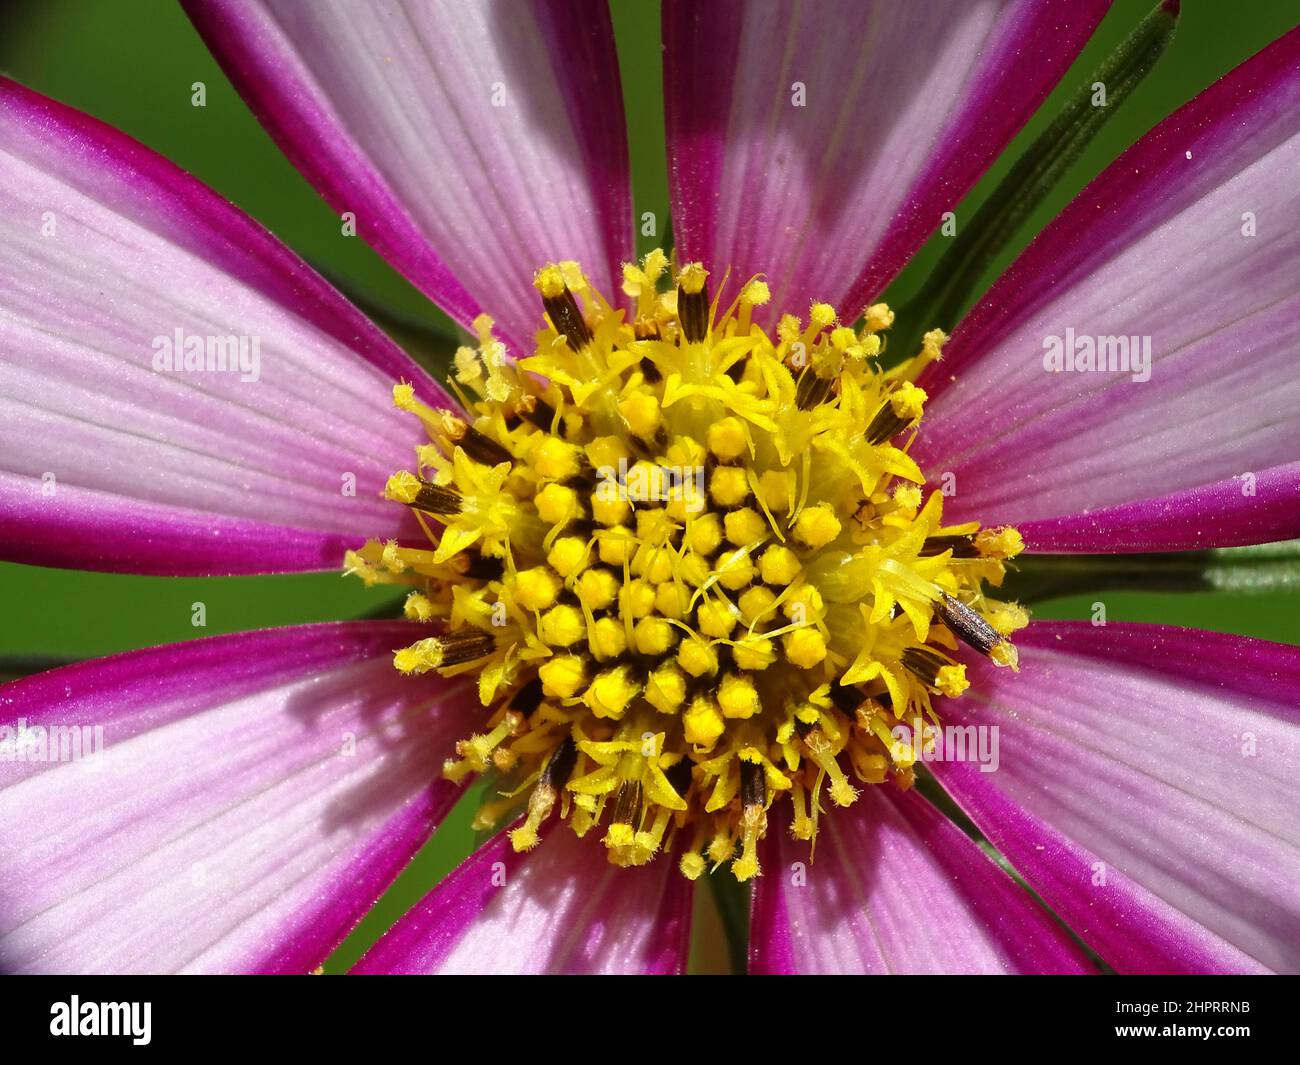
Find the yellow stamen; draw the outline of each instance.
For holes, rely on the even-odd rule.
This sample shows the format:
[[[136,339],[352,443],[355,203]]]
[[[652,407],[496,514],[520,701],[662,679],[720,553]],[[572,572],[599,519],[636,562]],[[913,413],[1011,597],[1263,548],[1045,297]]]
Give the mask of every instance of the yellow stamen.
[[[980,654],[1013,671],[1020,665],[1012,637],[1029,619],[1018,605],[989,598],[1025,544],[1015,528],[943,524],[943,500],[910,454],[928,399],[919,375],[941,356],[946,334],[930,330],[912,357],[888,369],[876,364],[895,313],[876,303],[852,326],[857,310],[816,302],[780,315],[761,276],[738,281],[685,262],[670,285],[668,256],[656,251],[621,271],[626,303],[612,304],[570,261],[545,264],[533,275],[540,302],[536,351],[516,364],[484,315],[474,322],[477,342],[456,352],[453,386],[465,409],[456,413],[428,406],[402,381],[392,399],[427,431],[411,469],[394,471],[383,494],[423,523],[430,544],[370,541],[347,555],[347,570],[369,584],[402,585],[406,619],[443,626],[394,652],[394,664],[416,687],[425,673],[474,674],[485,717],[443,769],[453,781],[492,770],[500,779],[474,821],[484,828],[517,816],[510,840],[521,851],[538,845],[548,818],[604,843],[614,864],[636,866],[672,853],[690,879],[728,861],[740,881],[762,874],[757,857],[770,803],[790,801],[793,836],[813,842],[823,810],[854,803],[858,786],[911,786],[922,749],[893,736],[898,721],[921,731],[971,685],[960,655]]]

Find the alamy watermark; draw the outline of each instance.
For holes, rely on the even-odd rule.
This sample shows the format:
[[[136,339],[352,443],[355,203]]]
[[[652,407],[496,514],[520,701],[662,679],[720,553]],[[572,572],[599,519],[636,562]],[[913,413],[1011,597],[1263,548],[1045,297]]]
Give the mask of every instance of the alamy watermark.
[[[599,482],[595,490],[595,497],[602,500],[622,500],[634,502],[684,502],[686,511],[691,514],[699,514],[706,506],[705,483],[705,471],[703,466],[668,466],[639,462],[629,465],[627,458],[621,458],[617,466],[600,466],[597,471]]]
[[[925,763],[934,762],[971,762],[977,764],[981,772],[990,773],[997,771],[1000,765],[1000,730],[998,725],[944,725],[924,724],[918,741],[911,726],[901,723],[890,729],[896,743],[910,748],[918,761]]]
[[[1148,336],[1125,336],[1076,334],[1072,327],[1067,327],[1063,336],[1050,335],[1043,338],[1043,369],[1049,372],[1128,372],[1134,382],[1145,382],[1150,379],[1152,364],[1152,338]]]
[[[104,731],[102,725],[28,725],[27,718],[19,718],[15,725],[0,725],[0,762],[94,762],[104,749]]]
[[[96,1037],[116,1037],[129,1038],[137,1046],[150,1045],[152,1002],[114,1002],[82,1001],[78,995],[72,995],[68,1001],[55,1001],[50,1008],[51,1018],[49,1028],[51,1036]]]
[[[256,335],[209,335],[187,334],[178,326],[171,335],[160,335],[153,338],[151,345],[153,350],[152,367],[156,373],[238,373],[241,381],[252,383],[260,379],[260,337]]]

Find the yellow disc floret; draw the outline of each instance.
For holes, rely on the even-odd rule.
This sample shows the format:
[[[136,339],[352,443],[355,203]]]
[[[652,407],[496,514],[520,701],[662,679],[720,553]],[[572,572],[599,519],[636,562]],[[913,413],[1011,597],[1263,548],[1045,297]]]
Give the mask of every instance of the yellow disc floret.
[[[1011,638],[1029,619],[1018,604],[989,597],[1024,544],[1015,528],[943,524],[943,501],[909,453],[926,413],[920,373],[941,356],[946,335],[935,329],[892,370],[876,364],[895,314],[885,304],[837,309],[820,301],[780,314],[762,277],[732,281],[732,292],[711,299],[714,276],[700,263],[683,263],[671,288],[668,256],[656,252],[623,268],[622,307],[594,289],[575,262],[546,264],[534,276],[541,304],[534,350],[513,361],[485,315],[474,322],[479,344],[457,351],[453,387],[461,409],[441,410],[400,382],[393,397],[429,434],[411,469],[393,472],[383,495],[414,512],[431,542],[372,542],[348,553],[347,568],[368,583],[405,585],[404,617],[422,626],[394,656],[394,666],[419,686],[429,673],[474,675],[484,720],[456,746],[443,771],[453,780],[491,771],[495,786],[474,824],[507,827],[516,849],[531,849],[561,820],[625,866],[665,857],[691,879],[726,861],[740,880],[762,875],[760,846],[772,802],[788,803],[794,837],[812,841],[820,817],[855,802],[863,786],[910,787],[946,701],[981,683],[970,656],[1015,671],[1020,661]]]

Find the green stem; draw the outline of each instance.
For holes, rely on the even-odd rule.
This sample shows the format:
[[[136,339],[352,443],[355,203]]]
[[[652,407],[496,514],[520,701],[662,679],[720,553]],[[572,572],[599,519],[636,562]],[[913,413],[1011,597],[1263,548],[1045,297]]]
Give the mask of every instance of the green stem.
[[[1085,592],[1121,589],[1141,591],[1213,591],[1251,594],[1300,591],[1300,539],[1256,546],[1185,552],[1139,554],[1027,555],[1017,560],[1015,572],[1009,573],[1000,593],[1030,603]]]
[[[747,968],[750,894],[748,886],[740,883],[726,870],[720,870],[716,873],[708,874],[706,878],[712,891],[727,942],[728,951],[733,973],[744,974]]]

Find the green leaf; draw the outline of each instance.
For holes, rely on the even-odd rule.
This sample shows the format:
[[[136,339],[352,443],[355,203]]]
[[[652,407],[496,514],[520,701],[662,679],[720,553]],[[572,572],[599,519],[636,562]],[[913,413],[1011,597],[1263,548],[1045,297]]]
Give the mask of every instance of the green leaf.
[[[1089,591],[1122,589],[1146,591],[1211,591],[1235,593],[1265,593],[1300,590],[1300,539],[1270,544],[1189,552],[1137,554],[1025,555],[1016,561],[1017,569],[1009,574],[999,594],[1028,603]]]
[[[406,599],[406,593],[384,601],[378,605],[362,613],[355,615],[353,620],[390,620],[402,618],[404,614],[404,607]]]
[[[891,348],[907,356],[919,349],[922,333],[938,326],[950,332],[970,305],[984,272],[1095,136],[1152,69],[1171,41],[1178,18],[1178,4],[1166,0],[1146,17],[1088,81],[1076,91],[1046,130],[1032,143],[969,221],[965,222],[921,290],[897,314],[897,324],[889,339]],[[1104,85],[1105,105],[1094,105],[1095,84]]]
[[[479,808],[490,802],[503,797],[506,786],[500,774],[494,768],[490,768],[474,780],[467,790],[467,795],[474,795],[473,808],[477,815]],[[473,834],[473,849],[478,850],[513,822],[523,808],[522,802],[520,806],[514,813],[505,815],[499,822],[487,827],[471,827]]]
[[[977,842],[985,845],[987,841],[976,825],[948,794],[923,762],[919,762],[915,768],[914,786],[916,790],[968,836]]]
[[[77,662],[79,658],[64,655],[50,654],[16,654],[12,655],[0,655],[0,683],[4,683]]]
[[[428,320],[391,305],[368,289],[341,275],[325,269],[317,264],[316,269],[349,300],[405,350],[410,356],[439,382],[447,382],[455,351],[464,342],[461,338],[440,328]]]

